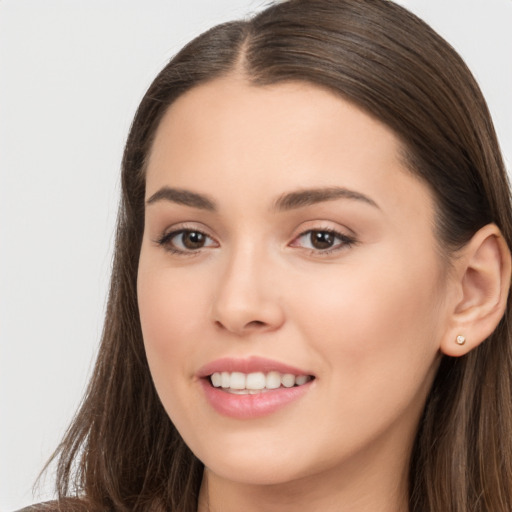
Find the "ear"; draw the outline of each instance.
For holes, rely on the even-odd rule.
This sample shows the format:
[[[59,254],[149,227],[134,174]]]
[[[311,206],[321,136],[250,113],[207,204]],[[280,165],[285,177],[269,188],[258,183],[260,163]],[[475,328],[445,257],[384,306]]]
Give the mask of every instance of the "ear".
[[[442,339],[440,349],[445,355],[457,357],[464,355],[476,347],[492,334],[504,314],[511,280],[511,256],[510,251],[498,227],[493,224],[488,224],[479,230],[454,259],[456,298],[445,334]],[[457,336],[462,336],[466,339],[461,345],[457,341]]]

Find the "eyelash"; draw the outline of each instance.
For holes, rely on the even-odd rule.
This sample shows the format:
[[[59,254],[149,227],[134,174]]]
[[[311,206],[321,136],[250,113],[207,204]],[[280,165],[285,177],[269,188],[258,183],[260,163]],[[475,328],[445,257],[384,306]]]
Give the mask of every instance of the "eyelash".
[[[339,241],[333,245],[335,246],[324,249],[310,248],[308,249],[311,255],[315,255],[326,256],[335,252],[351,247],[357,243],[355,237],[349,236],[331,228],[316,228],[314,229],[310,229],[302,233],[293,240],[292,245],[295,241],[307,236],[311,237],[311,235],[315,233],[320,234],[326,234],[330,235]]]
[[[193,233],[204,237],[217,243],[214,239],[204,232],[198,229],[188,228],[180,228],[182,229],[175,230],[165,234],[156,241],[157,245],[161,246],[167,251],[173,254],[180,255],[191,256],[199,254],[204,247],[204,246],[197,249],[193,249],[183,250],[176,247],[171,243],[173,239],[181,235]]]
[[[328,234],[338,240],[338,243],[331,247],[325,249],[311,248],[306,248],[311,255],[316,255],[325,256],[344,249],[352,247],[357,242],[355,238],[344,234],[330,228],[321,228],[317,229],[309,229],[296,236],[290,245],[292,247],[301,247],[298,245],[293,245],[296,241],[315,233],[320,234]],[[155,241],[157,245],[162,247],[167,251],[173,254],[187,256],[192,256],[200,254],[205,247],[205,245],[196,249],[189,249],[185,250],[176,248],[171,242],[173,239],[181,235],[194,233],[212,241],[217,244],[215,240],[207,234],[199,229],[186,228],[183,228],[167,233]]]

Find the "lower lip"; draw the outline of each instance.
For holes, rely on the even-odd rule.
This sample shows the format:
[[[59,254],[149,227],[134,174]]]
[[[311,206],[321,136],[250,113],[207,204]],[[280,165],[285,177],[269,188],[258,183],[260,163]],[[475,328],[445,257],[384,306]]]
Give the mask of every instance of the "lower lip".
[[[220,388],[213,387],[208,379],[201,379],[202,386],[207,399],[211,406],[219,413],[225,416],[240,419],[250,419],[265,416],[273,413],[302,397],[310,388],[313,380],[303,385],[289,388],[280,388],[256,394],[246,394],[242,395],[231,393],[224,391]]]

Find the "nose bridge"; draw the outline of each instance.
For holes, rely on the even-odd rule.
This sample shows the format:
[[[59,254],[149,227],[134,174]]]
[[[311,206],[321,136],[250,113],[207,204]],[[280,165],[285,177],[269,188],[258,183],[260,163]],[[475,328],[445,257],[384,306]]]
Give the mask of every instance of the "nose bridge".
[[[272,285],[272,277],[275,271],[272,259],[263,244],[259,244],[254,240],[245,240],[238,243],[226,251],[223,269],[218,278],[218,282],[213,303],[213,319],[217,324],[230,331],[241,334],[258,330],[272,330],[278,328],[283,321],[283,313],[276,287]]]

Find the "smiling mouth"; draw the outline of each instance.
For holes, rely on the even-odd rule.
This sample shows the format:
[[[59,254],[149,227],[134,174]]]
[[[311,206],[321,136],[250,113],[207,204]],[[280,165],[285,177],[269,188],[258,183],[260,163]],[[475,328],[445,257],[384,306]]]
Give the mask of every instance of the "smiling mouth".
[[[263,393],[282,388],[289,388],[301,386],[311,381],[314,377],[310,375],[296,375],[288,373],[282,373],[275,371],[271,371],[267,373],[259,372],[248,373],[236,372],[215,372],[209,376],[209,380],[212,386],[228,393],[243,395],[251,395]]]

